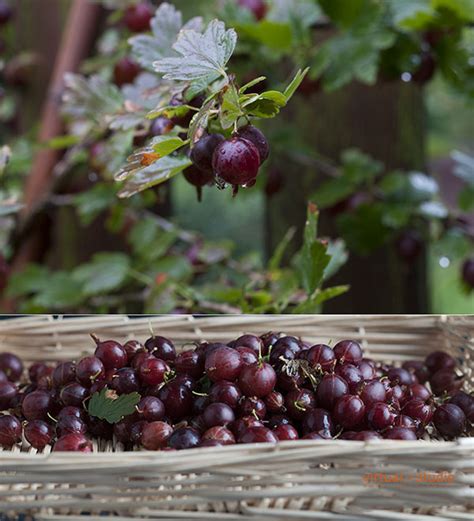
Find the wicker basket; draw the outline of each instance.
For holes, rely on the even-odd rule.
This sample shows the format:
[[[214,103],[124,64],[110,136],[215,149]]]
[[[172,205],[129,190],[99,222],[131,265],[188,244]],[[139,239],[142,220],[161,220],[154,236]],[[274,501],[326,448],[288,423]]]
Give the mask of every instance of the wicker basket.
[[[10,451],[0,451],[0,513],[33,513],[37,520],[103,519],[103,512],[114,513],[121,520],[143,518],[162,519],[245,520],[268,519],[285,520],[302,519],[360,520],[364,519],[433,520],[474,519],[474,438],[466,437],[453,442],[437,441],[297,441],[268,446],[260,444],[197,449],[178,452],[122,452],[119,444],[96,445],[94,454],[54,453],[39,454],[25,444]],[[142,317],[106,316],[59,318],[48,316],[13,318],[0,321],[0,351],[14,351],[28,361],[76,358],[82,353],[94,349],[87,335],[92,331],[102,337],[146,339],[150,330],[172,338],[178,345],[201,340],[228,340],[246,332],[261,334],[270,330],[287,332],[312,342],[351,338],[361,340],[368,355],[376,359],[399,362],[423,357],[432,350],[443,349],[454,355],[467,376],[467,390],[472,390],[474,361],[474,317],[406,316],[261,316],[203,317],[181,316]]]

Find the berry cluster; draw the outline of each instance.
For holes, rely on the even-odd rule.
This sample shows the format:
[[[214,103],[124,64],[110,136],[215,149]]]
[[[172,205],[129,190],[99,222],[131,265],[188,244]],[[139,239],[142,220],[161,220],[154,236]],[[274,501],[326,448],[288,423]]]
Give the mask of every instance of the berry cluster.
[[[247,124],[236,131],[228,140],[221,134],[207,134],[200,138],[191,148],[190,157],[193,163],[184,173],[186,180],[198,188],[198,197],[203,186],[215,182],[219,185],[226,183],[232,185],[235,194],[239,186],[249,187],[255,184],[260,165],[269,157],[269,145],[263,133],[253,125]]]
[[[10,447],[22,441],[22,434],[30,445],[40,450],[51,444],[55,451],[92,451],[92,438],[113,439],[130,449],[137,445],[149,450],[169,450],[240,443],[277,442],[281,440],[322,439],[370,440],[374,439],[415,440],[423,436],[453,438],[462,435],[474,421],[474,397],[460,390],[464,379],[457,372],[454,358],[441,351],[431,353],[424,361],[407,361],[400,367],[377,363],[363,356],[362,349],[356,341],[344,340],[331,347],[321,344],[311,346],[295,337],[269,333],[261,336],[246,334],[227,344],[202,343],[177,354],[173,342],[161,336],[152,336],[144,344],[131,340],[122,345],[113,340],[101,341],[94,337],[97,345],[94,355],[88,355],[76,362],[64,361],[53,367],[43,363],[33,363],[26,372],[20,359],[12,353],[0,353],[0,446]],[[116,397],[138,392],[136,410],[112,424],[91,414],[87,406],[90,397],[105,392]]]

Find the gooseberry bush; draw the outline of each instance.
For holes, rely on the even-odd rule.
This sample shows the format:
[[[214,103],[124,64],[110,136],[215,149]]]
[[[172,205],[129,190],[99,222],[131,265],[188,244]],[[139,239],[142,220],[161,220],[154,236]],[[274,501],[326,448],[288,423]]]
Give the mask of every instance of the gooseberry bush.
[[[428,241],[439,246],[439,254],[464,258],[460,280],[467,292],[473,289],[472,231],[464,216],[473,210],[474,167],[471,156],[455,151],[456,173],[464,187],[455,206],[443,203],[438,182],[422,172],[387,171],[383,164],[358,149],[345,150],[338,165],[304,145],[304,135],[286,119],[284,124],[272,124],[294,95],[311,105],[314,94],[335,91],[355,80],[369,85],[400,80],[422,86],[438,74],[464,97],[473,97],[473,70],[468,36],[472,13],[460,3],[424,0],[412,4],[359,0],[350,4],[339,0],[221,1],[210,17],[185,20],[179,10],[166,2],[156,6],[145,0],[96,0],[111,11],[105,29],[97,43],[97,53],[82,64],[81,74],[68,74],[65,81],[62,109],[68,132],[49,141],[48,146],[64,151],[55,170],[55,179],[79,184],[80,188],[65,195],[53,187],[48,199],[33,210],[25,225],[13,217],[21,202],[18,174],[27,172],[26,162],[17,159],[29,154],[14,142],[12,159],[3,176],[9,183],[1,195],[3,212],[0,269],[0,290],[23,311],[47,310],[148,312],[316,312],[324,301],[345,292],[348,287],[327,288],[328,280],[347,259],[346,243],[351,251],[364,255],[395,241],[399,255],[410,264]],[[236,259],[231,242],[212,242],[157,215],[156,206],[165,201],[178,176],[195,187],[198,198],[212,186],[244,196],[252,190],[264,190],[269,199],[285,188],[285,161],[329,173],[327,181],[308,193],[307,225],[301,238],[291,228],[269,260],[263,262],[250,255]],[[36,216],[64,206],[75,209],[82,227],[91,229],[104,214],[106,230],[120,240],[123,252],[99,252],[72,270],[32,264],[11,276],[9,265]],[[331,216],[343,240],[320,240],[316,237],[319,212]],[[292,258],[285,250],[293,241],[300,249]],[[324,37],[313,40],[319,30]]]
[[[211,21],[205,28],[200,18],[194,18],[183,25],[181,13],[169,4],[163,2],[149,21],[152,34],[139,34],[130,38],[132,60],[126,56],[118,60],[111,71],[113,83],[100,75],[66,75],[63,112],[69,124],[70,135],[55,138],[49,145],[67,149],[62,161],[70,170],[82,162],[87,151],[89,166],[101,173],[102,181],[68,201],[76,206],[83,224],[90,224],[99,214],[113,205],[107,224],[109,230],[121,236],[126,242],[128,253],[98,253],[89,262],[69,271],[51,271],[46,266],[32,265],[11,277],[7,296],[24,300],[23,310],[76,309],[139,311],[299,312],[319,310],[323,302],[346,291],[348,286],[322,288],[323,284],[345,261],[347,255],[342,241],[329,241],[317,239],[318,209],[312,204],[308,205],[308,218],[301,249],[287,266],[282,266],[282,257],[295,232],[290,230],[265,267],[249,260],[235,262],[227,245],[207,243],[196,234],[182,230],[150,211],[149,206],[156,202],[156,196],[150,189],[181,173],[196,187],[199,195],[204,184],[214,183],[220,188],[231,185],[235,195],[239,187],[254,185],[261,164],[267,159],[270,146],[263,132],[253,125],[254,119],[275,117],[292,97],[307,71],[299,71],[282,91],[267,90],[257,94],[250,89],[265,79],[260,76],[239,87],[235,76],[225,69],[236,43],[236,33],[217,20]],[[130,22],[131,8],[124,12],[124,22],[131,31],[138,32],[141,25]],[[132,75],[130,63],[140,64]]]

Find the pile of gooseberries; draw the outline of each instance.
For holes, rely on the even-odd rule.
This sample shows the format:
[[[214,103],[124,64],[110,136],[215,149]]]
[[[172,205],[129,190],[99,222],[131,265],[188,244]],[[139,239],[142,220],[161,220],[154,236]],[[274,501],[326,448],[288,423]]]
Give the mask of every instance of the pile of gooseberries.
[[[323,344],[311,345],[296,337],[273,333],[260,336],[246,334],[225,344],[203,342],[177,352],[171,340],[154,334],[143,344],[133,339],[122,344],[112,340],[101,341],[93,335],[96,345],[95,352],[75,361],[62,361],[54,365],[37,361],[26,368],[21,359],[13,353],[2,352],[0,359],[0,447],[10,448],[18,444],[40,450],[92,452],[94,440],[111,440],[128,451],[138,447],[149,450],[175,450],[242,443],[275,443],[285,440],[380,440],[452,439],[468,433],[474,420],[474,396],[461,390],[464,380],[453,357],[442,351],[431,352],[424,360],[405,361],[401,366],[381,363],[365,357],[359,342],[344,339],[333,346]],[[136,410],[113,423],[90,414],[88,407],[89,399],[105,389],[117,396],[138,393]]]

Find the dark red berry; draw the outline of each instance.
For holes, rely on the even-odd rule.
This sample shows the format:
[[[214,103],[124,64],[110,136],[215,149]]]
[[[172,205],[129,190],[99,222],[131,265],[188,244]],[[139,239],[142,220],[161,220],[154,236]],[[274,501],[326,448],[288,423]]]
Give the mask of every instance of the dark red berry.
[[[334,407],[333,414],[334,419],[338,424],[344,428],[353,428],[359,426],[363,421],[365,414],[365,406],[363,401],[358,396],[352,395],[346,395],[340,397],[336,402]]]
[[[243,366],[240,355],[237,351],[224,345],[223,347],[219,347],[207,355],[205,361],[205,370],[208,377],[214,382],[222,381],[223,380],[232,381],[238,378]]]
[[[251,11],[254,16],[256,20],[260,20],[264,18],[266,14],[268,8],[266,4],[265,0],[237,0],[239,5]]]
[[[124,365],[126,365],[131,363],[133,359],[138,353],[142,353],[145,352],[145,346],[139,342],[135,340],[128,340],[123,346],[123,348],[127,355],[127,364]],[[100,355],[99,358],[101,358]],[[96,355],[97,357],[97,352]]]
[[[366,406],[368,408],[377,402],[385,402],[386,398],[386,390],[384,384],[377,380],[373,380],[362,384],[359,394],[362,400]]]
[[[175,430],[170,437],[168,441],[169,446],[177,450],[188,449],[199,446],[200,440],[200,436],[198,431],[192,428],[188,427],[184,427]]]
[[[125,12],[123,20],[127,28],[131,31],[136,33],[141,32],[148,31],[150,28],[150,22],[153,16],[153,9],[151,5],[147,2],[139,2],[138,4],[128,7]]]
[[[21,423],[16,416],[8,415],[0,415],[0,447],[4,447],[9,448],[21,441],[22,427]]]
[[[361,346],[356,342],[352,340],[344,340],[337,343],[334,348],[334,354],[337,360],[341,363],[346,363],[357,364],[362,360],[363,356]]]
[[[395,415],[387,404],[382,402],[376,402],[370,406],[367,412],[367,419],[370,426],[377,430],[383,430],[393,425],[395,419]]]
[[[98,342],[95,352],[95,356],[101,360],[106,370],[111,369],[119,369],[127,365],[129,359],[127,351],[119,343],[112,340]],[[129,341],[129,351],[134,342],[136,341]]]
[[[191,149],[190,158],[197,168],[204,172],[211,173],[213,172],[212,161],[213,155],[216,148],[225,139],[223,135],[219,134],[209,134],[202,137],[195,143]]]
[[[205,172],[201,170],[194,165],[191,165],[184,170],[183,174],[186,180],[192,185],[196,187],[197,191],[198,201],[201,201],[202,197],[202,187],[206,185],[212,184],[214,180],[214,175],[211,170],[211,172]]]
[[[134,392],[138,392],[140,388],[140,384],[138,376],[135,370],[129,367],[123,367],[115,372],[112,378],[109,386],[119,394],[129,394]],[[158,372],[153,374],[156,378],[157,373],[161,374],[162,367],[160,363]],[[145,369],[149,367],[146,365]]]
[[[78,383],[70,383],[61,389],[60,394],[60,399],[63,404],[77,407],[81,407],[84,401],[88,395],[88,391],[85,387]]]
[[[215,402],[207,406],[203,413],[203,419],[205,424],[207,428],[218,426],[225,426],[235,420],[235,416],[233,410],[227,405],[223,403]]]
[[[19,357],[12,353],[4,352],[0,354],[0,370],[2,370],[10,381],[15,382],[19,380],[23,372],[23,364]]]
[[[439,406],[434,413],[433,420],[434,425],[441,435],[451,438],[461,435],[465,428],[466,420],[465,414],[460,407],[452,403],[447,403]]]
[[[64,416],[60,419],[58,421],[56,425],[56,432],[59,438],[60,437],[66,434],[73,433],[78,433],[85,434],[87,430],[87,426],[84,421],[77,417],[72,415],[67,415],[69,416]]]
[[[416,434],[412,429],[401,427],[393,427],[386,431],[384,435],[385,439],[398,440],[416,440],[417,438]]]
[[[426,357],[425,362],[426,366],[432,374],[438,371],[442,370],[453,369],[455,366],[455,361],[452,356],[445,352],[441,351],[436,351],[431,353]]]
[[[260,166],[268,158],[269,152],[269,145],[264,133],[254,126],[249,124],[239,129],[236,135],[249,141],[254,144],[257,149],[259,153],[260,161]]]
[[[239,440],[240,443],[277,443],[278,439],[276,435],[269,429],[265,427],[248,427],[243,433],[240,437]]]
[[[166,446],[170,437],[173,432],[173,428],[168,423],[160,421],[154,421],[144,426],[142,430],[141,443],[146,450],[157,450]]]
[[[192,391],[186,386],[174,381],[172,381],[159,390],[158,396],[165,406],[166,413],[169,418],[174,421],[178,421],[187,416],[191,413],[193,406],[193,398]]]
[[[186,350],[178,354],[175,360],[174,365],[176,372],[182,374],[186,374],[196,379],[202,378],[204,371],[204,362],[203,357],[198,354],[195,350]]]
[[[245,139],[237,137],[233,137],[220,143],[216,148],[213,157],[213,168],[215,175],[230,184],[245,186],[253,183],[257,176],[260,163],[260,159],[258,150],[253,143]]]
[[[51,443],[54,435],[54,430],[52,426],[46,422],[41,420],[35,420],[28,422],[24,428],[24,434],[26,439],[30,444],[33,447],[40,450]]]
[[[22,403],[22,412],[24,417],[29,420],[45,419],[52,406],[51,394],[47,391],[41,390],[37,390],[26,395]]]
[[[57,365],[52,374],[52,380],[53,386],[57,388],[62,387],[70,383],[75,382],[76,378],[76,365],[72,362],[62,362]]]
[[[401,368],[392,368],[388,371],[387,375],[393,386],[398,384],[403,385],[409,385],[415,382],[410,372],[405,369]]]
[[[0,411],[4,411],[9,409],[13,407],[15,403],[15,400],[18,395],[18,390],[15,384],[9,381],[0,382]]]
[[[258,363],[251,365],[247,365],[242,368],[238,382],[240,388],[245,395],[250,396],[256,396],[260,398],[263,398],[272,392],[276,383],[276,374],[272,366],[266,362]]]
[[[240,390],[238,386],[232,382],[224,381],[219,381],[212,386],[209,391],[209,400],[212,402],[221,402],[226,404],[232,408],[236,408],[242,395]]]
[[[433,410],[431,405],[427,404],[423,401],[415,398],[411,400],[406,403],[403,409],[403,414],[408,416],[417,421],[424,426],[430,422],[433,415]]]
[[[412,74],[412,80],[418,84],[422,85],[429,81],[433,76],[436,70],[436,65],[437,67],[435,56],[431,50],[427,49],[421,51],[417,58],[417,67]]]
[[[146,340],[145,344],[145,348],[156,357],[166,362],[173,361],[176,357],[176,350],[172,342],[168,339],[164,337],[160,336],[153,336]]]
[[[324,344],[318,344],[311,347],[305,354],[305,358],[313,369],[324,371],[331,371],[335,364],[336,359],[334,351],[328,346]]]
[[[225,427],[221,426],[214,426],[205,431],[201,439],[202,441],[200,446],[203,446],[203,441],[215,441],[222,445],[235,444],[236,441],[234,435],[230,430]]]
[[[147,358],[138,368],[137,373],[139,379],[142,384],[148,386],[155,386],[161,384],[165,379],[165,374],[169,371],[169,367],[164,361],[159,359],[152,356]]]
[[[463,377],[459,376],[451,369],[442,369],[434,373],[431,377],[429,381],[433,392],[436,396],[440,396],[445,393],[452,394],[456,393],[461,387],[463,383]]]
[[[83,434],[79,433],[69,433],[59,438],[54,445],[53,451],[61,451],[84,452],[92,452],[93,449],[91,441]]]
[[[95,356],[89,356],[82,359],[77,363],[76,370],[76,376],[79,382],[86,387],[90,387],[95,380],[100,380],[104,377],[105,373],[104,365],[100,359]]]
[[[327,410],[320,408],[315,408],[309,410],[305,415],[302,421],[301,425],[303,433],[316,432],[320,433],[324,437],[332,437],[335,432],[334,426],[331,415]]]
[[[144,396],[138,404],[137,408],[140,418],[149,422],[158,421],[162,420],[165,415],[165,407],[163,403],[159,398],[152,396]]]
[[[448,402],[456,405],[463,410],[465,414],[468,421],[474,424],[474,397],[462,391],[458,391]]]
[[[280,425],[273,429],[273,432],[277,437],[279,441],[295,440],[299,438],[299,434],[295,427],[291,425],[287,424],[288,425]]]
[[[462,273],[462,279],[467,286],[471,289],[473,289],[474,287],[474,257],[471,257],[463,262],[461,275]]]
[[[114,77],[114,83],[119,87],[125,84],[129,84],[133,83],[133,82],[140,72],[140,66],[128,57],[123,57],[115,64],[113,73]]]
[[[415,230],[406,230],[400,234],[397,238],[395,242],[395,248],[397,253],[400,258],[409,263],[414,261],[418,256],[421,252],[423,247],[423,240],[420,234]]]
[[[316,394],[318,405],[319,406],[328,410],[332,410],[337,400],[342,396],[348,394],[349,388],[345,380],[339,376],[332,374],[325,374],[323,377],[317,388]]]

